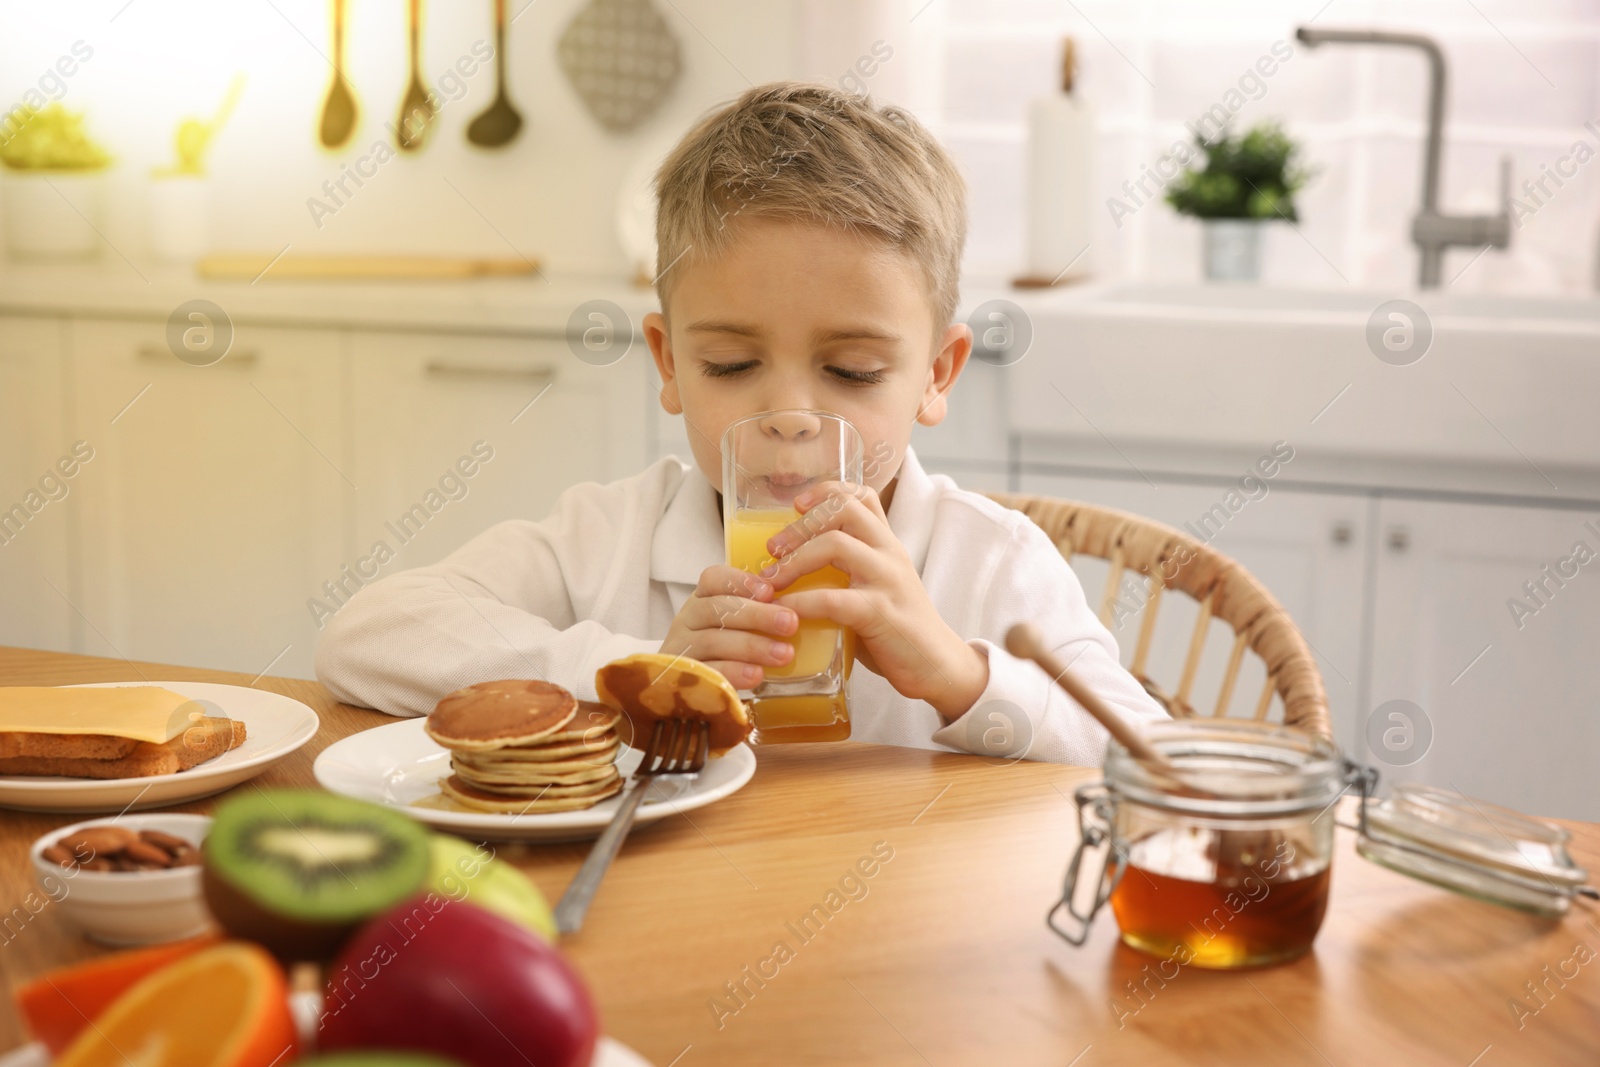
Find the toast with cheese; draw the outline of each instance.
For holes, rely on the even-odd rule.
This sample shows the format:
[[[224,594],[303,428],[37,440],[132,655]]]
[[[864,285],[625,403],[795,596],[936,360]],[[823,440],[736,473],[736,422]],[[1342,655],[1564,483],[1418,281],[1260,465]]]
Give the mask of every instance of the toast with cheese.
[[[245,725],[238,720],[203,716],[177,736],[161,743],[102,735],[0,734],[0,776],[60,776],[110,779],[166,775],[188,770],[243,744],[247,736]]]

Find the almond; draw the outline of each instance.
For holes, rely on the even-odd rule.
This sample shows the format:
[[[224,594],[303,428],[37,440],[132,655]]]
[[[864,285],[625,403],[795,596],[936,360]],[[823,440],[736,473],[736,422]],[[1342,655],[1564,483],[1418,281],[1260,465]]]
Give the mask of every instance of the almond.
[[[134,831],[121,827],[106,825],[88,827],[78,832],[69,846],[74,853],[81,856],[86,852],[94,856],[112,855],[121,851],[138,838]]]
[[[170,855],[175,856],[185,849],[191,847],[191,843],[183,838],[157,830],[146,829],[139,832],[139,836],[141,840],[162,849]]]
[[[124,858],[142,866],[165,868],[171,866],[174,858],[172,854],[160,847],[147,841],[137,838],[126,846],[122,854]]]

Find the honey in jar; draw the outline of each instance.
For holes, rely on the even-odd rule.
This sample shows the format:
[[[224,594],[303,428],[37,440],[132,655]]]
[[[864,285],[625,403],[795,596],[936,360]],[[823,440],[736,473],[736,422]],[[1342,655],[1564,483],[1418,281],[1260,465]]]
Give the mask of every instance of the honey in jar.
[[[1293,841],[1280,835],[1251,833],[1242,841],[1219,841],[1221,854],[1207,870],[1185,872],[1202,877],[1185,877],[1166,872],[1166,865],[1149,857],[1148,841],[1135,844],[1131,852],[1155,869],[1148,869],[1132,858],[1108,899],[1125,943],[1138,950],[1204,968],[1230,968],[1265,965],[1299,956],[1309,949],[1324,917],[1328,898],[1329,866],[1309,871],[1295,866],[1296,852]]]
[[[1310,949],[1328,906],[1334,822],[1328,808],[1337,800],[1348,772],[1331,742],[1293,729],[1253,721],[1186,719],[1157,724],[1146,731],[1146,739],[1178,769],[1174,779],[1134,759],[1114,741],[1108,749],[1103,783],[1077,790],[1082,841],[1069,869],[1064,896],[1051,915],[1051,926],[1073,943],[1082,944],[1097,908],[1109,902],[1125,944],[1181,965],[1223,969],[1259,966],[1293,959]],[[1095,879],[1083,867],[1084,856],[1097,851],[1106,858],[1103,872]],[[1092,907],[1082,911],[1074,900],[1079,883],[1093,881]],[[1074,931],[1056,924],[1062,908],[1083,925]]]

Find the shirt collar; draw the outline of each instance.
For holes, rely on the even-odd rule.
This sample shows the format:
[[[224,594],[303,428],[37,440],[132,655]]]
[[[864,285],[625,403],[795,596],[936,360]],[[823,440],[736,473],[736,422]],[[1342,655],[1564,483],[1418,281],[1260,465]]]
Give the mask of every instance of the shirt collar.
[[[725,561],[725,546],[717,492],[697,467],[685,464],[680,484],[657,525],[651,545],[651,580],[695,586],[703,569]],[[938,491],[908,445],[903,456],[888,517],[890,529],[905,547],[918,573],[924,567]]]
[[[680,484],[656,526],[651,547],[651,578],[656,581],[697,585],[703,569],[725,560],[725,548],[717,492],[696,465],[683,464]]]

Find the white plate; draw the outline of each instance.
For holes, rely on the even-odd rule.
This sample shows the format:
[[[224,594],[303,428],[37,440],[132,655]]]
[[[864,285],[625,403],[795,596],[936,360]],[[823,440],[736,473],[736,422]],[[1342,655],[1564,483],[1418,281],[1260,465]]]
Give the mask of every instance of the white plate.
[[[207,797],[254,777],[311,740],[317,732],[320,719],[310,707],[284,695],[241,686],[187,681],[126,681],[78,686],[100,688],[153,684],[190,698],[211,703],[225,715],[245,723],[247,738],[242,745],[192,769],[168,775],[105,780],[68,777],[0,776],[0,807],[43,812],[112,812],[145,810]]]
[[[608,1037],[601,1037],[590,1067],[653,1067],[648,1061],[631,1049]],[[0,1067],[51,1067],[51,1060],[45,1047],[38,1043],[32,1043],[0,1055]]]
[[[610,821],[620,802],[617,796],[580,811],[526,814],[469,813],[413,806],[413,802],[438,793],[438,780],[451,774],[449,752],[426,735],[421,717],[367,729],[330,745],[315,759],[314,772],[318,783],[330,791],[394,807],[431,826],[487,840],[568,841],[596,837]],[[640,825],[710,804],[739,790],[755,772],[756,758],[748,746],[741,744],[723,757],[709,761],[705,771],[692,781],[670,778],[653,783],[635,818]],[[617,761],[618,770],[629,775],[639,762],[640,752],[625,748]]]

